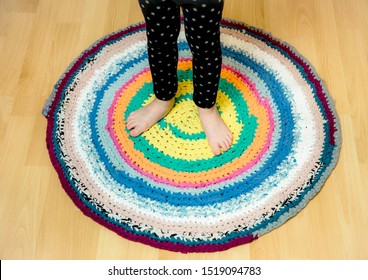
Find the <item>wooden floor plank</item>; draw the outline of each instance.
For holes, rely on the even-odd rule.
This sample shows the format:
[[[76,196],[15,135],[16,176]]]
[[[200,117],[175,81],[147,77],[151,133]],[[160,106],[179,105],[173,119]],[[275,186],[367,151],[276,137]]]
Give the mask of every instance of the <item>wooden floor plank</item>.
[[[235,259],[368,259],[368,243],[365,238],[368,227],[368,94],[368,0],[225,0],[224,16],[261,28],[290,44],[312,63],[318,73],[324,80],[335,103],[341,121],[343,144],[338,164],[319,194],[298,215],[281,226],[252,243],[221,252],[209,254],[180,254],[157,249],[123,239],[84,216],[64,192],[48,157],[45,141],[46,120],[39,113],[54,84],[71,61],[92,43],[107,34],[144,19],[136,0],[68,0],[60,1],[38,0],[0,0],[0,191],[0,218],[2,229],[0,235],[0,259]]]

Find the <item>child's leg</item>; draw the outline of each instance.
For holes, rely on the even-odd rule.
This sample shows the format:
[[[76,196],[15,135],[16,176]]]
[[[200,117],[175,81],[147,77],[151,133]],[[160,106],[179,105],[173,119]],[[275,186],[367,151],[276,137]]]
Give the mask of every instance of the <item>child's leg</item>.
[[[180,8],[172,0],[138,0],[146,21],[148,56],[149,62],[152,75],[154,92],[156,97],[150,104],[136,111],[131,113],[127,120],[127,127],[130,131],[130,135],[134,137],[139,135],[148,129],[166,115],[172,109],[175,99],[174,99],[177,89],[177,73],[178,53],[177,40],[180,30]]]
[[[180,7],[170,0],[139,0],[140,6],[146,22],[148,53],[149,57],[148,57],[154,85],[154,91],[157,98],[161,100],[168,100],[175,97],[177,89],[177,73],[178,53],[177,40],[180,30]]]
[[[222,56],[220,42],[220,33],[219,24],[222,18],[223,0],[198,0],[191,4],[183,5],[183,10],[185,22],[185,29],[186,37],[193,55],[193,75],[194,89],[193,100],[198,107],[198,111],[202,126],[206,134],[209,143],[215,155],[221,154],[221,148],[226,151],[230,148],[232,141],[232,135],[228,128],[219,115],[216,105],[216,100],[222,61]]]
[[[214,106],[216,100],[218,85],[221,69],[222,59],[220,43],[220,37],[219,22],[221,21],[223,5],[223,1],[213,0],[199,0],[193,5],[184,5],[183,10],[185,22],[185,29],[186,37],[190,47],[193,57],[193,71],[194,93],[193,100],[198,107],[205,108],[210,108]]]

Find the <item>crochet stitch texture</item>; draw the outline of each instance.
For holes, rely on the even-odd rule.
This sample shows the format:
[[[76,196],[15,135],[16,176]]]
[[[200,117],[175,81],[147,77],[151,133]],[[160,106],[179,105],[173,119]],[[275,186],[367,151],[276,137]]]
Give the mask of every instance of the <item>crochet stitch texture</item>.
[[[146,47],[145,24],[139,23],[102,38],[87,49],[70,65],[57,83],[43,110],[48,122],[47,131],[47,145],[51,160],[59,176],[62,186],[74,202],[85,214],[123,237],[159,248],[186,253],[219,251],[250,242],[277,227],[298,213],[318,192],[336,164],[341,144],[340,127],[335,109],[324,84],[310,64],[289,45],[258,29],[224,18],[221,23],[221,40],[223,55],[223,63],[217,101],[219,112],[233,134],[233,144],[230,150],[218,156],[213,155],[201,127],[192,98],[193,91],[191,53],[182,31],[179,37],[178,90],[174,108],[165,118],[139,137],[131,138],[124,121],[131,112],[145,105],[154,97]]]

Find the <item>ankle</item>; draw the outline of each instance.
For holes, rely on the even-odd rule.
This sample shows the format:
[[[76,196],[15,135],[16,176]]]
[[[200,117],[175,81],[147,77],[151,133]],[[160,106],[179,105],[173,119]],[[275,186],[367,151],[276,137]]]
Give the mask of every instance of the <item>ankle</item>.
[[[156,97],[155,96],[154,102],[156,102],[156,103],[168,106],[172,106],[175,102],[175,97],[171,98],[173,99],[167,100],[163,100],[159,99]]]
[[[206,108],[198,107],[197,105],[198,113],[198,114],[203,115],[216,114],[218,111],[216,105],[215,105],[210,108]]]

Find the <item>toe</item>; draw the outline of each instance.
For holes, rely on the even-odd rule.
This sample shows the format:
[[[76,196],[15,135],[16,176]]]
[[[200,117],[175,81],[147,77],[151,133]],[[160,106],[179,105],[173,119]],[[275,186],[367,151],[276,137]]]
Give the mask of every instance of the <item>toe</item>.
[[[228,150],[230,145],[229,145],[227,140],[225,138],[224,142],[223,140],[221,146],[224,151],[227,151]]]
[[[220,145],[214,145],[212,148],[212,150],[215,156],[216,155],[217,156],[221,154],[221,150],[219,146]]]
[[[213,153],[216,157],[217,156],[221,155],[221,151],[220,148],[215,148],[217,149],[213,149]]]
[[[136,126],[136,123],[133,121],[128,121],[127,126],[128,129],[130,130]]]
[[[228,142],[229,148],[232,144],[232,137],[228,137],[227,140],[227,144]]]
[[[230,140],[231,142],[232,140],[232,135],[230,131],[228,134],[229,135],[227,135]]]
[[[135,111],[131,113],[130,114],[127,119],[128,123],[130,121],[133,121],[135,119],[136,111]]]
[[[141,130],[140,132],[139,128],[135,128],[130,131],[130,135],[133,137],[136,137],[140,135],[141,134]]]

